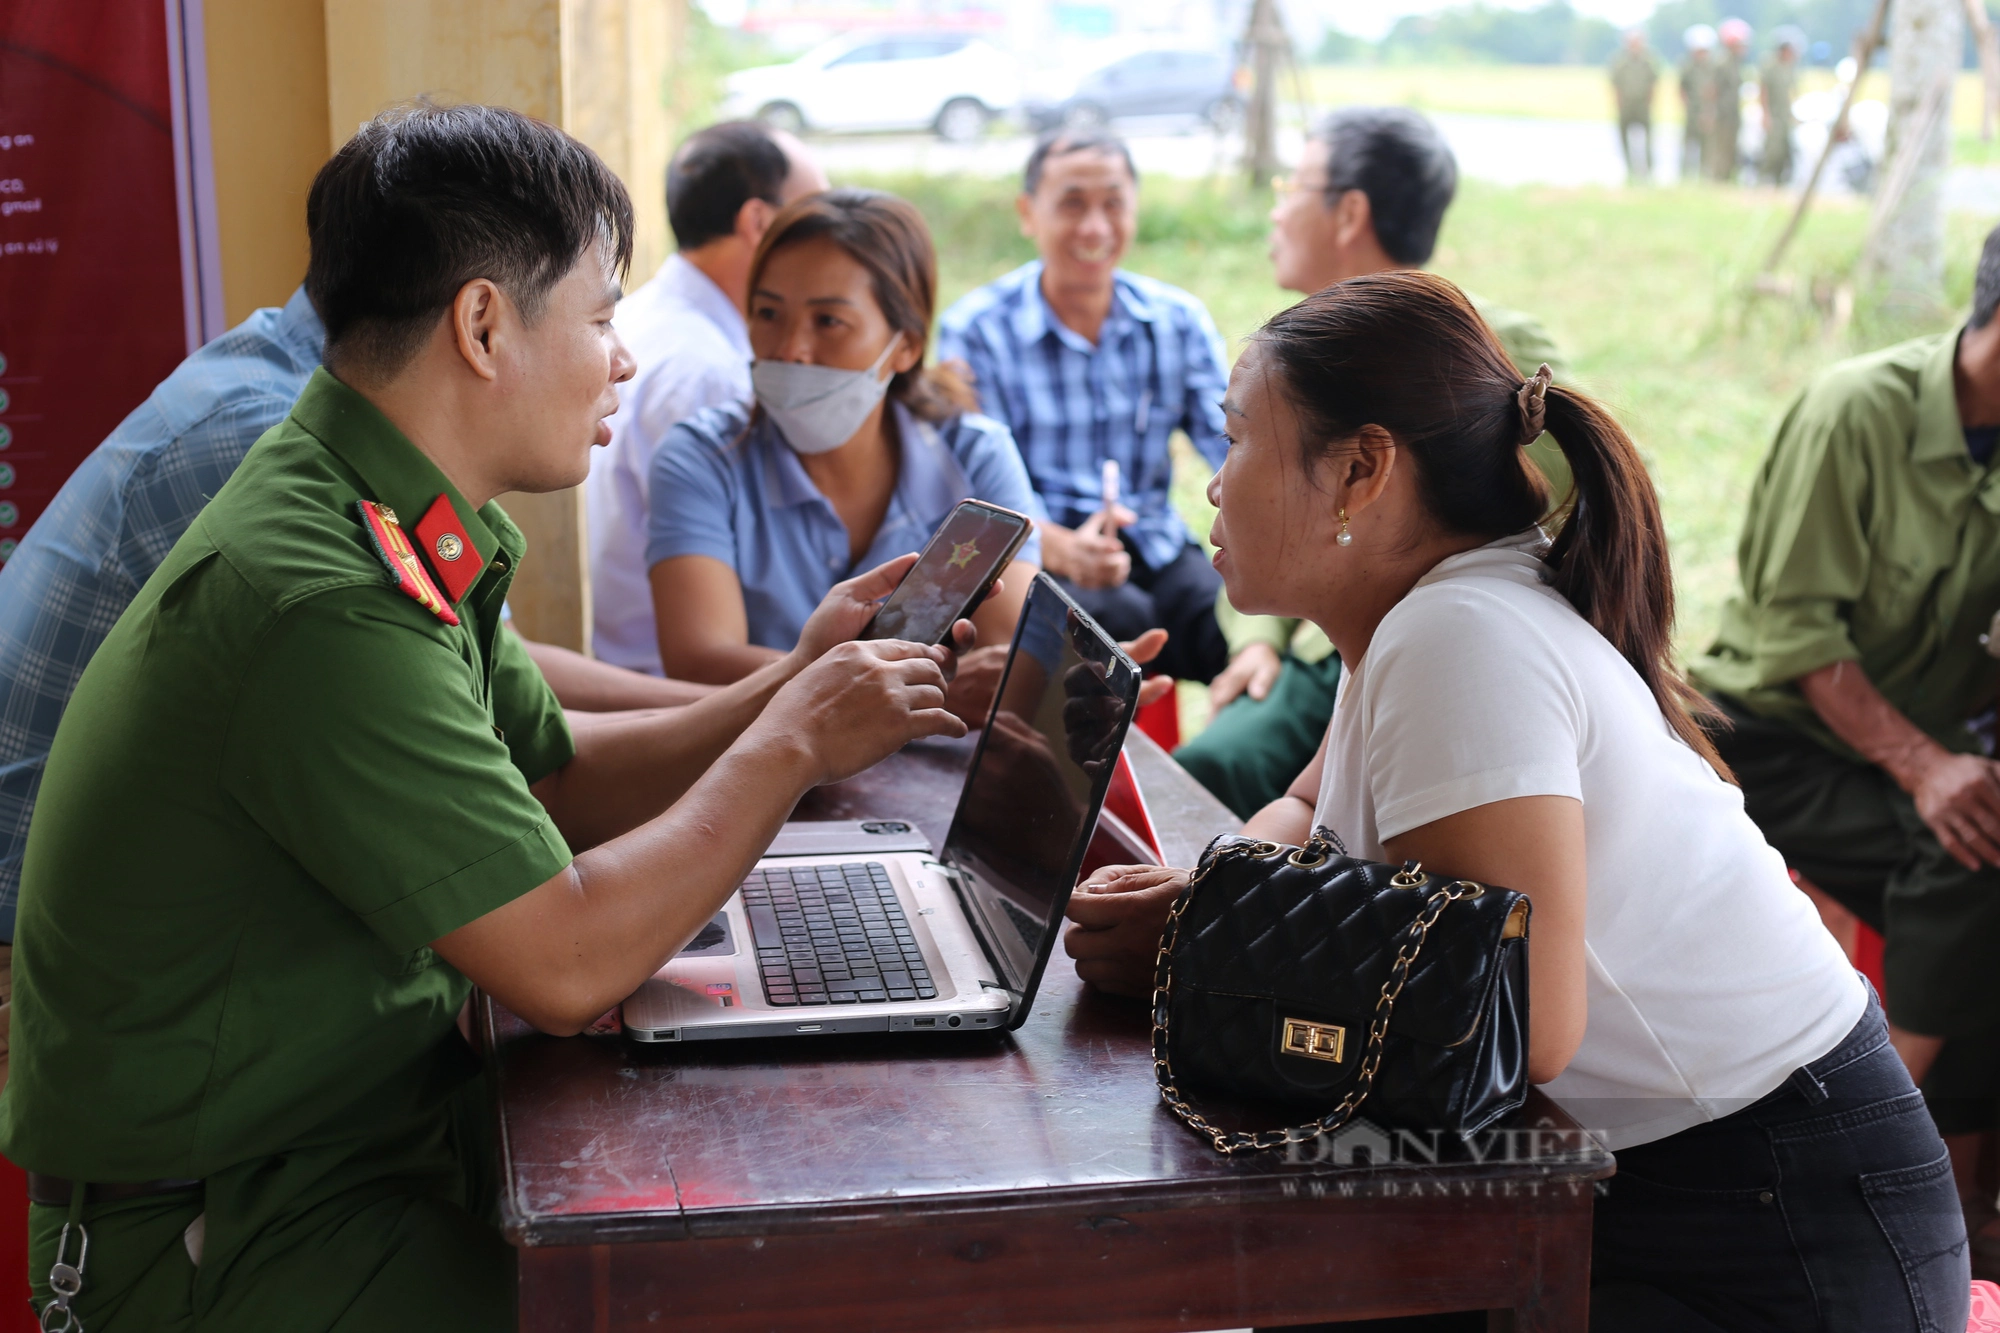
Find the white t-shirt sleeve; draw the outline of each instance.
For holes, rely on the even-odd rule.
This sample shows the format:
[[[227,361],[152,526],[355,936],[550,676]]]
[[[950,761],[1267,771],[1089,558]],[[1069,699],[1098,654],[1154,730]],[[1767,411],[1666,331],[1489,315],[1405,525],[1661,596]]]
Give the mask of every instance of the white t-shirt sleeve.
[[[1368,778],[1379,838],[1385,840],[1467,809],[1515,798],[1546,794],[1582,798],[1579,764],[1586,718],[1577,681],[1553,645],[1521,612],[1493,593],[1456,581],[1415,590],[1385,618],[1369,648],[1352,705],[1359,706],[1370,762]]]

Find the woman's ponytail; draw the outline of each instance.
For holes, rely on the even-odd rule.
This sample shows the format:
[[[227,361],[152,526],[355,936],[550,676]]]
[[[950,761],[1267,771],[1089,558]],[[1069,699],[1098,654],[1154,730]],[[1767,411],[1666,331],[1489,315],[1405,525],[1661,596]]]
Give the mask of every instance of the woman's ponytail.
[[[1384,428],[1415,463],[1423,506],[1442,530],[1493,540],[1541,523],[1557,533],[1547,561],[1553,584],[1638,672],[1674,731],[1726,779],[1730,776],[1701,722],[1715,710],[1681,675],[1671,659],[1672,573],[1656,493],[1632,442],[1608,412],[1580,393],[1552,386],[1545,368],[1525,381],[1464,294],[1446,280],[1422,271],[1393,270],[1338,282],[1271,318],[1256,338],[1275,359],[1305,428],[1301,443],[1308,471],[1367,424]],[[1545,517],[1550,497],[1546,481],[1524,448],[1545,429],[1555,437],[1575,476],[1570,499],[1555,516]]]
[[[1700,720],[1714,715],[1713,706],[1689,684],[1670,658],[1675,596],[1670,558],[1656,492],[1634,445],[1614,418],[1592,399],[1552,385],[1545,394],[1545,424],[1573,471],[1573,491],[1545,563],[1551,571],[1551,584],[1625,657],[1651,691],[1670,726],[1725,779],[1732,777]]]

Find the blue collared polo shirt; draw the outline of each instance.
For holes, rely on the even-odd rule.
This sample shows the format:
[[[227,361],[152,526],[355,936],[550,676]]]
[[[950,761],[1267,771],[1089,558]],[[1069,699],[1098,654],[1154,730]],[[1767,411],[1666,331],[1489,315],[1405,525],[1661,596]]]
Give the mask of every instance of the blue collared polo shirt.
[[[902,451],[895,493],[870,548],[858,562],[850,562],[848,529],[769,418],[738,404],[707,409],[672,429],[652,461],[647,567],[677,556],[706,555],[735,569],[742,586],[750,643],[786,652],[795,646],[805,621],[836,583],[922,546],[956,503],[972,497],[1040,518],[1046,517],[1007,427],[988,417],[968,413],[937,424],[920,421],[899,403],[891,403]],[[1031,536],[1016,558],[1040,564],[1039,536]]]

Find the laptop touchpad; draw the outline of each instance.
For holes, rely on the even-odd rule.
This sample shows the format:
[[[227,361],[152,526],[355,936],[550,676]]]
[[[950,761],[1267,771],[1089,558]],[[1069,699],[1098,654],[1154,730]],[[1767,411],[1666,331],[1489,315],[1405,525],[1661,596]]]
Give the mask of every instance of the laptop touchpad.
[[[676,956],[682,958],[726,956],[732,955],[737,952],[730,924],[726,915],[718,913],[712,920],[701,928],[694,937]]]

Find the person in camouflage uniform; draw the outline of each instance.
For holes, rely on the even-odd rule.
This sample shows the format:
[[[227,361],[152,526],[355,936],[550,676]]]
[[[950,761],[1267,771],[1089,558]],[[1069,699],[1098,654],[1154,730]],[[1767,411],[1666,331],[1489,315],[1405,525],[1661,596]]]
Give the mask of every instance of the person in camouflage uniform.
[[[1610,66],[1609,75],[1616,102],[1619,142],[1625,157],[1629,179],[1643,182],[1651,178],[1651,113],[1658,72],[1643,30],[1635,27],[1626,33],[1624,44]]]

